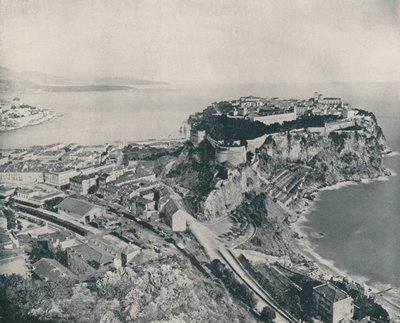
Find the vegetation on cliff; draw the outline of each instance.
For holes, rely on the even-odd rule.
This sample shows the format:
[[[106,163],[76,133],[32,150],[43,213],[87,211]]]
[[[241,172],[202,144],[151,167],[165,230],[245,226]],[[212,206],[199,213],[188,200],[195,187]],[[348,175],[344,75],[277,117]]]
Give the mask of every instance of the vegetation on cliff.
[[[189,143],[185,145],[177,161],[168,174],[166,179],[176,183],[188,191],[184,198],[185,202],[187,206],[193,214],[198,215],[202,214],[202,206],[206,198],[219,180],[227,178],[227,170],[224,165],[220,165],[215,162],[215,152],[213,148],[207,141],[203,141],[198,147],[195,147]]]
[[[204,130],[215,140],[223,140],[229,142],[240,140],[248,140],[268,134],[284,132],[296,129],[304,129],[310,127],[323,127],[326,122],[338,120],[338,117],[333,115],[316,115],[304,116],[292,121],[286,121],[281,124],[277,123],[267,125],[258,121],[253,121],[246,119],[230,118],[225,115],[220,115],[220,116],[205,114],[196,127],[199,129]]]

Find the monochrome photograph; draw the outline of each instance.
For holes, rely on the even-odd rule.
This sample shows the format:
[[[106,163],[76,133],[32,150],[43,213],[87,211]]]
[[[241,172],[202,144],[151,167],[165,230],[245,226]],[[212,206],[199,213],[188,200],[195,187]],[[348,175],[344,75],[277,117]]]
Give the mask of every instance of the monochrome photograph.
[[[400,0],[0,0],[0,323],[149,323],[245,323],[249,322],[378,323],[400,322],[400,83]]]

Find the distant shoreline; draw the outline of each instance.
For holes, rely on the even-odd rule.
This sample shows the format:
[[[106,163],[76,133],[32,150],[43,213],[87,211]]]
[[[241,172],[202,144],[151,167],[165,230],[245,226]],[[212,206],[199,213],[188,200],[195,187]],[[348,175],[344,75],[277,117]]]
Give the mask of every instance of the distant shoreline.
[[[25,123],[21,125],[16,127],[12,127],[5,129],[0,129],[0,133],[3,133],[11,131],[20,129],[31,126],[39,125],[45,122],[50,121],[58,117],[60,117],[63,115],[56,115],[52,112],[50,112],[43,118],[39,119],[32,121],[34,122]]]

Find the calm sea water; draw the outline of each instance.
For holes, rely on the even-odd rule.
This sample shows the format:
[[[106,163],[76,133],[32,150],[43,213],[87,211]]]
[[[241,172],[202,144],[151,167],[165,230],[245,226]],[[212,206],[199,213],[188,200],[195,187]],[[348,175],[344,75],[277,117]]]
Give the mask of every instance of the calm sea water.
[[[38,125],[0,134],[0,147],[16,148],[37,144],[47,144],[57,142],[75,142],[85,144],[95,144],[121,140],[176,137],[181,124],[191,113],[199,111],[212,102],[237,98],[245,95],[276,96],[288,98],[310,98],[315,90],[321,92],[328,96],[340,96],[355,106],[365,108],[374,112],[387,138],[388,143],[394,151],[400,151],[399,127],[400,123],[400,84],[344,84],[340,83],[326,84],[279,84],[229,85],[186,87],[172,87],[160,90],[146,90],[115,92],[45,93],[22,93],[18,94],[26,103],[53,110],[63,117]],[[400,286],[400,204],[399,200],[400,186],[400,176],[393,176],[388,180],[350,186],[339,190],[322,192],[321,199],[317,204],[317,209],[310,214],[306,230],[325,233],[323,238],[313,240],[313,245],[320,256],[333,261],[337,267],[358,275],[362,275],[374,280]],[[387,166],[400,175],[400,157],[391,157],[386,160]]]

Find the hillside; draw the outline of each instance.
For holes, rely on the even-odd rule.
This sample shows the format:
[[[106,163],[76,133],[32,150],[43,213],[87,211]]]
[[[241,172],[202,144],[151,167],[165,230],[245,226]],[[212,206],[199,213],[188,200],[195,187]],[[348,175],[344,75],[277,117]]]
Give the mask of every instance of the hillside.
[[[0,92],[6,92],[30,90],[36,90],[60,92],[91,91],[103,91],[126,90],[133,90],[134,86],[145,85],[154,85],[165,84],[148,80],[133,78],[110,77],[79,79],[75,79],[43,73],[35,71],[27,71],[19,72],[0,66]]]

